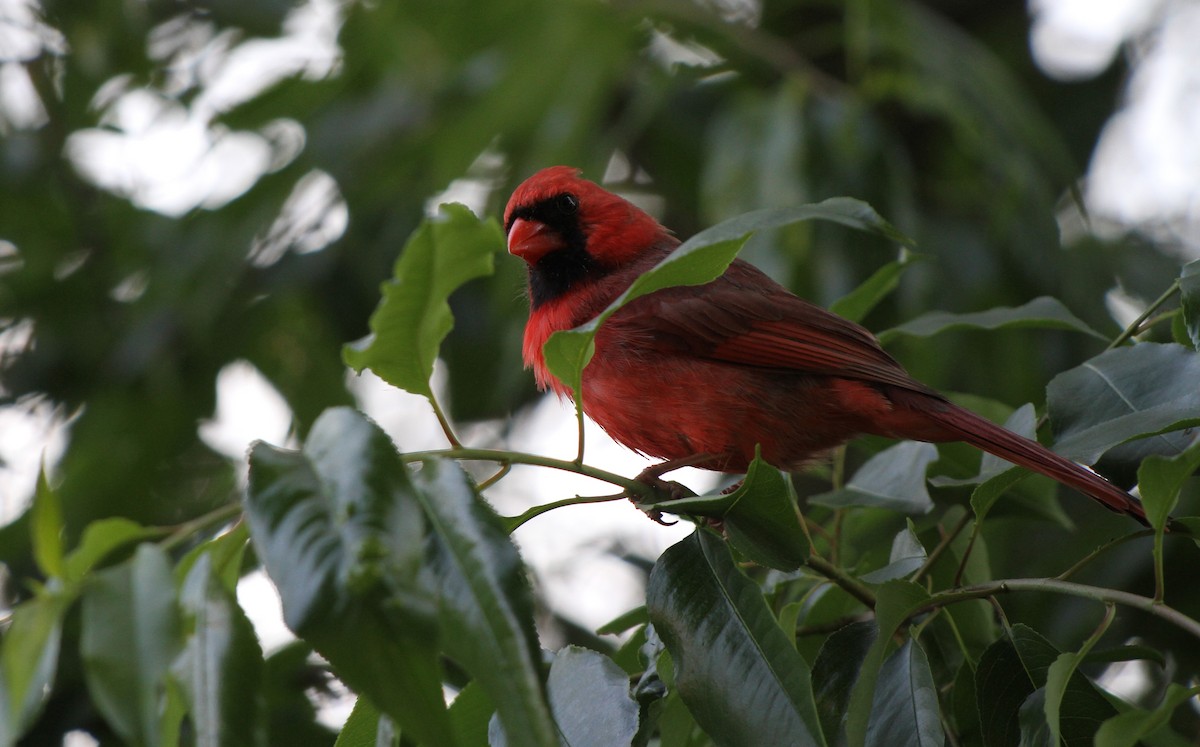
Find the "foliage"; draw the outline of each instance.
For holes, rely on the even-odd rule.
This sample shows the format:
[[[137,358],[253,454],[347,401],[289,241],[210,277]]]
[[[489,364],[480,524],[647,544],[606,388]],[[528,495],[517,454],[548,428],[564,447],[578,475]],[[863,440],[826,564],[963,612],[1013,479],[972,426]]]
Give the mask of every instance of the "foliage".
[[[43,406],[70,420],[67,450],[38,480],[29,510],[0,530],[0,557],[11,578],[0,623],[0,745],[57,743],[76,728],[107,744],[737,745],[742,744],[1185,744],[1197,737],[1200,596],[1193,589],[1197,503],[1200,275],[1133,235],[1061,246],[1055,221],[1114,99],[1119,71],[1074,87],[1047,83],[1027,63],[1024,7],[934,1],[768,2],[749,20],[732,3],[559,1],[340,4],[337,64],[300,70],[224,100],[212,93],[230,59],[298,22],[285,1],[121,4],[50,0],[25,25],[37,41],[4,64],[26,76],[46,116],[0,118],[0,324],[4,324],[3,393],[12,408]],[[863,440],[806,472],[788,476],[758,461],[740,490],[667,502],[649,485],[591,466],[581,437],[575,462],[519,452],[467,425],[514,414],[534,398],[520,364],[520,267],[506,257],[493,215],[513,185],[540,165],[573,162],[598,178],[610,164],[627,193],[663,197],[663,221],[691,241],[642,290],[712,277],[739,251],[806,296],[869,324],[916,376],[978,410],[1140,489],[1153,528],[1134,525],[963,447]],[[646,603],[595,636],[546,653],[538,600],[510,531],[546,511],[625,497],[696,523],[696,531],[648,564]],[[79,157],[81,136],[137,135],[119,108],[129,95],[205,130],[209,148],[242,136],[269,144],[269,164],[238,190],[224,183],[172,214],[134,176],[103,188]],[[216,375],[234,361],[249,361],[281,392],[293,415],[291,444],[255,444],[246,463],[211,449],[196,425],[214,414]],[[358,409],[347,365],[426,397],[440,419],[447,449],[405,452]],[[612,483],[623,495],[568,498],[504,518],[487,503],[488,491],[514,463],[578,472]],[[240,577],[260,567],[272,577],[299,643],[266,656],[235,593]],[[325,699],[332,676],[359,698],[339,737],[317,721],[311,697]],[[580,376],[595,325],[555,337],[547,351],[566,380]],[[1116,662],[1145,671],[1146,693],[1120,698],[1101,686]],[[1114,284],[1145,302],[1134,324],[1114,324],[1104,302]],[[457,179],[487,194],[476,206],[429,207]],[[500,466],[494,478],[477,479],[478,464]]]

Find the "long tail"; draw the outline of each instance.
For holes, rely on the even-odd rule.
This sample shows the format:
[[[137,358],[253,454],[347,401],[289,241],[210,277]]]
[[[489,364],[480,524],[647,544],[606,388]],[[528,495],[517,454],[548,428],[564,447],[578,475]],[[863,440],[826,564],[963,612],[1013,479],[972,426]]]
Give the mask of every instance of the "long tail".
[[[1113,511],[1129,515],[1144,525],[1148,525],[1143,507],[1137,499],[1092,471],[1049,450],[1040,444],[997,425],[969,411],[939,398],[923,398],[924,402],[912,409],[918,410],[925,421],[925,427],[911,437],[929,441],[961,440],[989,453],[1026,468],[1050,477],[1091,497]]]

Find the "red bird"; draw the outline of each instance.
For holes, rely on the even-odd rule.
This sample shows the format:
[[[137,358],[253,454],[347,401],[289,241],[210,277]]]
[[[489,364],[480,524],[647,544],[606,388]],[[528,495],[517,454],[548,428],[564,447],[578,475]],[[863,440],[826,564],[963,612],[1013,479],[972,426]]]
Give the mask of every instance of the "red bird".
[[[944,396],[911,378],[866,329],[797,297],[750,264],[736,259],[721,277],[705,285],[663,289],[633,301],[611,316],[596,333],[594,356],[583,372],[584,411],[617,441],[637,451],[666,461],[702,457],[697,466],[730,473],[745,472],[759,444],[765,462],[792,471],[860,433],[931,442],[962,441],[1081,491],[1113,510],[1146,522],[1141,503],[1095,473],[948,401]],[[530,315],[524,334],[524,361],[533,369],[540,387],[573,397],[573,393],[547,370],[541,349],[551,334],[588,322],[618,297],[637,277],[663,260],[680,242],[652,217],[622,198],[581,177],[575,168],[556,166],[539,171],[515,189],[504,216],[509,252],[527,262]]]

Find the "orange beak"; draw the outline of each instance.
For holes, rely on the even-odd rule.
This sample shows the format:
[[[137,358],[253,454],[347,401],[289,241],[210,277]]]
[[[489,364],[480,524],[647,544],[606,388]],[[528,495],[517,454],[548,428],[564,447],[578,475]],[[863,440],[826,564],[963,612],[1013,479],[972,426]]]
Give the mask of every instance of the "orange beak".
[[[551,252],[563,248],[563,242],[556,232],[550,229],[543,223],[539,221],[517,218],[511,225],[508,235],[508,251],[513,255],[522,259],[531,265],[536,264],[542,257]]]

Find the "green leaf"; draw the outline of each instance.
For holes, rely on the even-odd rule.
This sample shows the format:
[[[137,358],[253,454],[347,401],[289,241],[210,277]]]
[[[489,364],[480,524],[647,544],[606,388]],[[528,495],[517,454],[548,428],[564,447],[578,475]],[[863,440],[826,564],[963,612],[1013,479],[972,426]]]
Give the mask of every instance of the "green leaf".
[[[111,728],[128,744],[155,747],[174,743],[177,736],[173,723],[164,723],[168,707],[167,687],[171,664],[181,650],[181,624],[169,560],[162,550],[151,544],[141,544],[131,561],[93,575],[84,590],[82,613],[83,626],[80,647],[86,682],[93,701]]]
[[[795,570],[802,566],[810,550],[802,528],[794,488],[788,476],[762,460],[757,453],[749,467],[743,482],[733,493],[678,499],[660,505],[674,515],[692,514],[722,519],[724,530],[733,547],[751,561],[764,566],[786,571]]]
[[[494,254],[504,245],[503,234],[495,220],[482,221],[463,205],[448,204],[440,206],[438,215],[423,222],[406,244],[395,266],[393,279],[382,286],[382,299],[370,319],[372,335],[343,347],[342,355],[345,363],[359,373],[367,367],[388,383],[416,394],[432,397],[429,379],[442,342],[453,327],[454,321],[448,302],[450,294],[469,280],[492,274]]]
[[[263,665],[263,656],[254,629],[231,591],[215,574],[213,554],[209,552],[202,555],[193,565],[184,582],[180,595],[180,601],[186,633],[184,650],[172,669],[185,695],[195,734],[196,744],[213,747],[265,745],[264,707],[259,689]]]
[[[506,733],[522,737],[522,747],[559,747],[558,735],[544,694],[540,651],[533,622],[533,598],[522,562],[499,517],[479,498],[465,473],[455,464],[430,459],[414,476],[418,496],[430,522],[432,535],[430,570],[439,591],[439,619],[445,651],[477,679],[494,705]]]
[[[654,626],[665,643],[675,664],[675,684],[694,719],[717,744],[724,745],[763,744],[825,744],[811,687],[808,665],[794,649],[767,606],[760,589],[737,569],[725,544],[706,531],[699,530],[667,550],[653,567],[647,591],[647,603]]]
[[[1182,485],[1200,469],[1200,442],[1197,442],[1185,451],[1174,457],[1150,456],[1139,466],[1138,475],[1139,490],[1148,521],[1155,530],[1160,533],[1178,502]]]
[[[624,613],[598,628],[595,632],[599,635],[616,635],[636,626],[645,624],[649,621],[647,608],[643,605]]]
[[[249,536],[249,526],[244,522],[239,522],[228,531],[210,540],[199,544],[187,553],[176,565],[174,572],[177,585],[182,587],[195,564],[203,557],[208,557],[213,574],[217,576],[229,592],[235,593],[237,584],[240,579],[243,559],[247,548]]]
[[[860,673],[852,691],[846,720],[847,740],[852,747],[859,747],[865,744],[877,682],[886,651],[894,635],[903,623],[930,598],[924,587],[902,580],[893,580],[884,584],[877,590],[875,613],[879,633],[864,658]]]
[[[613,313],[630,301],[663,288],[684,285],[702,285],[715,279],[723,273],[751,234],[757,231],[814,219],[827,220],[859,230],[877,234],[906,245],[913,243],[880,217],[867,203],[840,196],[816,204],[758,210],[729,219],[698,233],[682,244],[660,263],[635,280],[629,289],[592,320],[574,329],[555,333],[545,344],[544,353],[547,367],[574,392],[579,392],[582,372],[594,351],[594,337],[601,324]]]
[[[1200,350],[1200,260],[1195,260],[1183,266],[1180,277],[1180,297],[1182,316],[1190,341],[1195,349]]]
[[[451,723],[456,735],[458,745],[462,747],[488,747],[488,733],[489,723],[495,712],[495,707],[478,681],[473,680],[455,697],[449,709]]]
[[[606,656],[577,646],[568,646],[557,653],[551,666],[547,684],[551,707],[565,743],[573,747],[605,747],[630,744],[638,730],[639,707],[630,695],[629,677]]]
[[[320,415],[301,453],[257,443],[251,450],[246,512],[255,548],[280,593],[286,624],[329,661],[340,677],[395,720],[404,732],[422,744],[454,745],[446,713],[437,658],[436,598],[422,569],[426,533],[416,489],[387,436],[375,425],[350,408],[333,408]]]
[[[930,444],[905,440],[869,458],[842,489],[812,496],[810,502],[835,508],[854,506],[879,507],[911,514],[924,514],[931,510],[933,505],[926,486],[925,475],[928,465],[937,459],[937,448]]]
[[[836,744],[841,741],[836,737],[843,729],[844,716],[848,706],[853,686],[858,677],[863,661],[876,637],[877,629],[874,621],[864,621],[849,624],[831,634],[822,645],[813,666],[812,679],[816,705],[824,733],[830,742]]]
[[[61,644],[63,619],[74,600],[74,594],[43,590],[13,609],[0,643],[0,693],[0,721],[0,736],[8,734],[8,741],[0,739],[0,744],[12,744],[34,723],[51,691],[57,669]]]
[[[884,747],[899,745],[919,745],[923,747],[941,747],[945,741],[936,686],[925,653],[911,636],[900,648],[889,657],[880,670],[875,690],[871,716],[866,736],[866,744]]]
[[[1140,450],[1129,457],[1138,460],[1149,453],[1177,454],[1190,444],[1190,439],[1180,434],[1158,435],[1200,424],[1200,388],[1194,385],[1200,378],[1200,353],[1175,344],[1140,343],[1135,345],[1109,350],[1077,367],[1056,376],[1047,387],[1047,408],[1055,434],[1055,452],[1092,465],[1107,451],[1117,445],[1145,436],[1157,436],[1135,445]]]
[[[1043,296],[1034,299],[1019,307],[998,307],[986,311],[960,314],[936,311],[928,313],[891,329],[879,333],[878,339],[885,344],[902,335],[925,337],[932,336],[948,330],[971,329],[991,330],[1021,328],[1060,329],[1085,333],[1102,340],[1108,339],[1072,314],[1059,300],[1052,297]]]
[[[1019,742],[1019,712],[1022,705],[1035,688],[1012,641],[1007,638],[1000,638],[991,644],[980,657],[975,673],[975,695],[979,713],[980,729],[984,744],[988,747],[1007,747]]]
[[[910,575],[923,565],[928,556],[917,535],[910,519],[906,526],[894,537],[888,565],[860,576],[860,581],[875,584]]]
[[[1090,745],[1099,724],[1114,715],[1116,711],[1083,674],[1074,670],[1063,680],[1066,673],[1060,670],[1066,665],[1059,665],[1060,671],[1056,676],[1055,688],[1063,687],[1058,711],[1062,714],[1059,723],[1063,741],[1070,745]],[[1030,692],[1043,687],[1049,687],[1049,673],[1059,658],[1060,652],[1048,641],[1035,630],[1023,624],[1016,624],[1009,629],[1009,637],[1018,654],[1029,681]],[[1043,703],[1049,703],[1048,697]],[[981,710],[985,707],[981,701]]]
[[[1073,729],[1079,729],[1083,722],[1084,715],[1074,711],[1073,704],[1065,702],[1065,696],[1073,678],[1083,676],[1078,670],[1079,665],[1107,630],[1115,616],[1115,607],[1109,604],[1103,621],[1078,651],[1060,654],[1047,670],[1045,690],[1044,713],[1052,735],[1052,743],[1057,745],[1063,734],[1063,721],[1070,717]],[[1094,737],[1094,731],[1104,719],[1097,719],[1091,733],[1087,735],[1086,742],[1090,743]],[[1078,742],[1078,737],[1071,741]]]
[[[126,518],[114,517],[94,521],[86,526],[80,544],[65,558],[65,576],[69,581],[80,582],[99,563],[116,550],[141,541],[162,536],[164,532],[160,529],[145,527]]]
[[[907,247],[901,247],[899,258],[880,268],[854,290],[831,304],[829,311],[856,322],[861,322],[874,307],[898,286],[900,277],[907,268],[925,257],[910,251]]]
[[[1167,725],[1174,711],[1185,702],[1200,695],[1200,685],[1188,688],[1176,683],[1169,683],[1161,703],[1152,710],[1134,709],[1110,718],[1101,725],[1095,735],[1095,747],[1133,747],[1157,730]]]
[[[359,697],[337,737],[334,747],[399,747],[399,737],[390,721],[384,716],[365,698]]]
[[[63,519],[61,502],[56,492],[49,487],[44,466],[39,471],[31,511],[31,522],[33,553],[39,569],[46,577],[59,578],[64,577],[65,569],[63,538]]]

